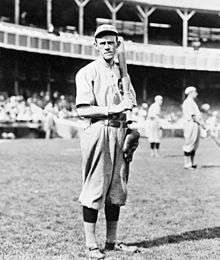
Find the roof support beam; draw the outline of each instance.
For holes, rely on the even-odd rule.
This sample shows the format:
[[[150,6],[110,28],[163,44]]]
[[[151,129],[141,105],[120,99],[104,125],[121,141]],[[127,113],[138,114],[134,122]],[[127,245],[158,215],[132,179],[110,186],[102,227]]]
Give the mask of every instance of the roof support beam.
[[[47,0],[47,29],[49,32],[52,24],[52,0]]]
[[[104,0],[104,1],[106,5],[110,11],[112,16],[112,23],[115,27],[116,25],[116,15],[119,10],[120,10],[123,5],[123,2],[120,2],[117,6],[114,0],[112,6],[109,1],[110,0]]]
[[[74,0],[77,5],[79,9],[79,33],[81,35],[83,35],[83,22],[84,12],[84,8],[90,0]]]
[[[142,98],[145,103],[147,99],[147,93],[148,95],[147,91],[148,87],[148,83],[149,81],[147,72],[146,72],[143,79],[142,95]]]
[[[18,63],[17,56],[15,57],[14,70],[14,93],[15,95],[19,95],[19,89],[18,74],[19,74],[18,67]]]
[[[183,28],[182,39],[182,43],[183,47],[187,47],[188,43],[188,22],[196,12],[194,10],[190,12],[189,13],[187,9],[186,8],[183,12],[179,9],[176,10],[176,11],[178,15],[179,15],[183,22]]]
[[[51,65],[49,62],[47,65],[47,91],[50,97],[51,97],[51,80],[52,82],[51,77]]]
[[[149,16],[157,9],[154,7],[150,7],[152,8],[145,7],[144,9],[140,6],[138,5],[136,6],[139,13],[139,15],[143,23],[144,39],[144,43],[148,44],[149,40],[148,38],[149,38],[148,34],[149,20]]]
[[[20,21],[19,17],[20,19],[20,0],[14,0],[14,20],[15,24],[19,24],[19,19]]]

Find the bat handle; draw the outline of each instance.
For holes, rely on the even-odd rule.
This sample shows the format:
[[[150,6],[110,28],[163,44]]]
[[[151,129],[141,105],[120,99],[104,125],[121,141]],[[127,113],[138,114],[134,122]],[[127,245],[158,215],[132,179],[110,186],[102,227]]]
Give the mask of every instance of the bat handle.
[[[123,75],[122,79],[121,77],[122,88],[123,92],[126,92],[124,93],[129,92],[129,83],[130,83],[128,75],[126,74],[127,75]]]
[[[123,94],[124,92],[123,98],[126,99],[130,100],[129,95],[128,97],[128,93],[130,93],[129,86],[130,80],[129,82],[129,78],[126,74],[126,76],[122,77],[121,82],[122,80],[122,86]],[[128,124],[131,124],[133,122],[132,109],[131,110],[127,110],[126,113],[126,120]]]

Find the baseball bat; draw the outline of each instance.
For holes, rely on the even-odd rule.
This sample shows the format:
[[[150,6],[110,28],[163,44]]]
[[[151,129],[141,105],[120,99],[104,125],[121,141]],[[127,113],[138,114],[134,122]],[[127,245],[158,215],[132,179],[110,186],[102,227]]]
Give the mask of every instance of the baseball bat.
[[[119,37],[120,46],[119,47],[118,52],[118,56],[119,66],[120,74],[121,78],[126,77],[128,76],[127,67],[125,52],[124,41],[122,37]]]
[[[206,126],[203,124],[201,124],[201,127],[206,131],[207,137],[212,139],[217,146],[220,147],[220,141],[209,131],[211,130],[208,130]]]
[[[220,147],[220,140],[217,140],[219,139],[215,136],[209,131],[207,131],[207,137],[211,138],[218,147]]]
[[[219,148],[220,146],[220,142],[216,137],[212,136],[211,137],[211,138],[215,143]]]
[[[122,87],[123,97],[126,98],[126,93],[129,92],[129,83],[127,66],[126,59],[126,54],[125,50],[123,37],[119,37],[119,39],[120,45],[118,49],[117,56],[119,64],[119,68],[121,80]],[[126,117],[127,123],[132,123],[132,116],[131,111],[127,111],[126,113]]]

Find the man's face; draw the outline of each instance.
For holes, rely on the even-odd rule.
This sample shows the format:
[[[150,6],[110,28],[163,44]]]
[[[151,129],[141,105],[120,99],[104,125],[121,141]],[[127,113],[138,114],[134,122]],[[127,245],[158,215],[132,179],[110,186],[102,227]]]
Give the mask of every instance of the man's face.
[[[109,61],[113,59],[116,53],[116,51],[118,46],[117,37],[114,35],[106,35],[99,38],[97,38],[96,41],[96,47],[99,52],[101,56],[102,57],[107,61]]]
[[[163,99],[161,98],[159,99],[158,100],[157,98],[156,103],[161,106],[163,103]]]
[[[158,104],[159,102],[160,107],[163,103],[163,99],[161,99],[163,98],[159,99]]]
[[[193,99],[194,97],[195,99],[198,95],[198,92],[196,90],[192,92]]]

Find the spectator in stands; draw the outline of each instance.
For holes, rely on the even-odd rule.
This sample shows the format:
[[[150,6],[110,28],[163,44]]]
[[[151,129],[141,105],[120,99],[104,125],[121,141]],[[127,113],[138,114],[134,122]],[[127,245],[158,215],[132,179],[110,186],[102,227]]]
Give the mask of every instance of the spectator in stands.
[[[202,120],[203,120],[205,125],[207,125],[207,120],[211,117],[211,113],[210,106],[208,103],[205,103],[201,105],[200,109]],[[200,128],[200,136],[204,138],[208,136],[208,131],[207,133],[206,129],[202,128]]]
[[[44,110],[45,113],[44,122],[45,138],[48,139],[52,138],[54,133],[56,132],[55,127],[55,117],[56,117],[58,112],[55,107],[54,107],[52,103],[48,103]]]
[[[210,114],[212,115],[206,120],[206,126],[209,131],[210,131],[213,136],[218,137],[219,126],[218,115],[218,111],[214,111]]]
[[[50,24],[48,29],[48,33],[51,33],[57,36],[60,36],[60,32],[55,28],[54,27],[52,24]]]
[[[206,103],[201,106],[202,117],[204,122],[206,126],[206,130],[202,129],[200,130],[203,130],[201,136],[204,137],[208,137],[209,135],[213,136],[218,137],[219,124],[218,119],[218,111],[214,111],[212,112],[210,108],[210,105]]]
[[[159,156],[160,142],[162,134],[162,128],[160,120],[161,116],[161,107],[163,103],[163,98],[161,95],[157,95],[154,99],[154,103],[149,107],[147,118],[147,131],[149,143],[150,143],[151,155],[152,156],[158,157]]]
[[[53,136],[54,126],[54,120],[55,116],[62,119],[71,117],[75,114],[71,111],[70,111],[74,103],[72,98],[68,96],[68,98],[63,95],[59,96],[58,92],[53,93],[53,98],[50,104],[50,96],[48,92],[41,91],[39,94],[35,92],[31,97],[29,93],[25,98],[21,95],[8,97],[2,94],[0,96],[0,122],[11,122],[9,123],[18,122],[32,122],[36,123],[41,124],[45,127],[46,132],[46,137]],[[47,109],[48,109],[47,105],[54,107],[52,113],[48,113]],[[47,108],[44,112],[45,107]]]
[[[10,116],[10,113],[4,108],[6,107],[1,107],[0,110],[0,121],[3,122],[11,122],[12,120]]]
[[[27,16],[27,12],[25,11],[24,10],[21,14],[20,19],[20,24],[23,25],[27,25],[27,19],[26,21]]]
[[[147,117],[147,113],[148,105],[147,103],[142,103],[140,109],[139,107],[138,115],[141,121],[145,121]]]

